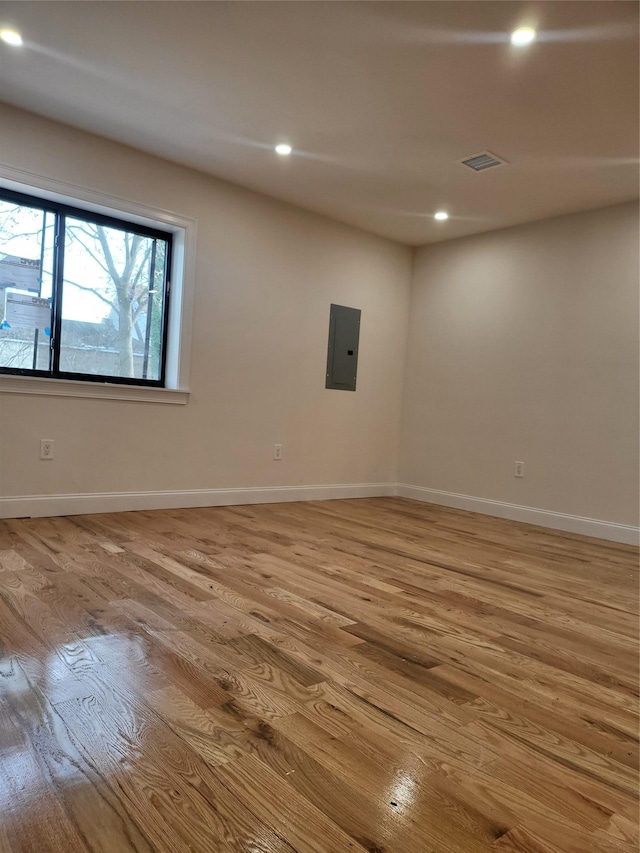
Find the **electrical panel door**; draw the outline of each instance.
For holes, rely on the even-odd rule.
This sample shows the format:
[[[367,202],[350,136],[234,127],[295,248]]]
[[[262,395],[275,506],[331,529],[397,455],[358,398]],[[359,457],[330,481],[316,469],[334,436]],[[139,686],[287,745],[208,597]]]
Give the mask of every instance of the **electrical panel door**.
[[[352,391],[356,390],[357,367],[361,311],[358,309],[332,304],[330,310],[329,336],[326,381],[326,388]]]

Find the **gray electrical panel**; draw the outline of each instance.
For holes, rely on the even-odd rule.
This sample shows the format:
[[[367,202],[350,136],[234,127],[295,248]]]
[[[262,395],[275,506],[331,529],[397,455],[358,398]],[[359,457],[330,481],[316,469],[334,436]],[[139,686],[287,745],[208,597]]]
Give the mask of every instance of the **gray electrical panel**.
[[[326,382],[326,388],[352,391],[356,390],[357,365],[361,311],[357,309],[331,304],[330,316]]]

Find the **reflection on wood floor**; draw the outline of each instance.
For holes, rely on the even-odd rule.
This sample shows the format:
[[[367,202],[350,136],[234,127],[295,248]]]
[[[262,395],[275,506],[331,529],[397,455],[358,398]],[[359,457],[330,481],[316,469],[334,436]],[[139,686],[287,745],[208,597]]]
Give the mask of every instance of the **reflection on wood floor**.
[[[0,521],[0,848],[1,852],[204,851],[247,853],[576,853],[637,851],[637,555],[630,547],[394,498]]]

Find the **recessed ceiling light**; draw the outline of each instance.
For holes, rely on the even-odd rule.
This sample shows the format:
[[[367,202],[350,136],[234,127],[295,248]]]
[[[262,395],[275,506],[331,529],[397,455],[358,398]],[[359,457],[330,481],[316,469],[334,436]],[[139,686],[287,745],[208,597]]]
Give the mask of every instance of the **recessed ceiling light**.
[[[434,217],[436,220],[443,221],[448,219],[449,218],[449,214],[447,212],[443,211],[439,211],[435,213]]]
[[[533,28],[527,27],[522,27],[514,31],[511,35],[511,42],[513,45],[522,46],[530,43],[536,38],[536,32]]]
[[[276,153],[282,156],[289,156],[292,152],[292,147],[287,144],[277,144],[275,148]]]
[[[15,46],[20,46],[23,44],[23,40],[20,34],[16,31],[7,29],[3,29],[0,33],[0,38],[6,43]]]

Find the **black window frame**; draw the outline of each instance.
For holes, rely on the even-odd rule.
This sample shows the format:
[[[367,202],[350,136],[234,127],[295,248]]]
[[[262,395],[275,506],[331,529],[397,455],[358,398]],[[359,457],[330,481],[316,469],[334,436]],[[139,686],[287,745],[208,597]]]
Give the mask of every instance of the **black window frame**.
[[[173,232],[155,228],[115,216],[104,214],[70,204],[15,191],[0,186],[0,201],[7,201],[38,209],[55,215],[54,230],[54,249],[52,283],[52,321],[50,346],[51,352],[49,370],[0,366],[0,375],[11,375],[49,379],[92,382],[103,385],[107,384],[166,388],[166,366],[167,354],[173,244]],[[59,371],[61,337],[65,239],[65,223],[67,215],[93,224],[125,230],[129,233],[164,241],[166,245],[164,268],[160,374],[158,379],[148,379],[133,377],[122,377],[102,374]]]

